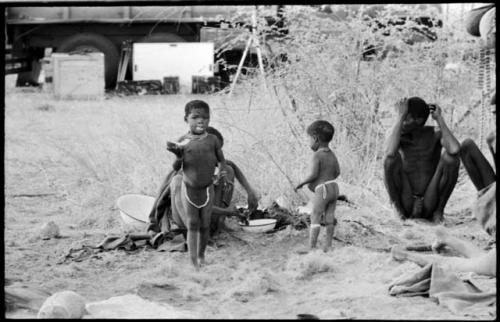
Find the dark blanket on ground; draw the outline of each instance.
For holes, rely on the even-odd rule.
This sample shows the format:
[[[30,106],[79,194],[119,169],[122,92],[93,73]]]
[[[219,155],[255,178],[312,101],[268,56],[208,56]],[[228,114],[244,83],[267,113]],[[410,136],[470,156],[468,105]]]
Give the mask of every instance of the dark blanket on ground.
[[[64,255],[60,259],[56,264],[62,264],[71,261],[79,262],[89,258],[100,259],[99,253],[112,250],[123,250],[129,253],[135,253],[145,248],[162,252],[176,252],[174,251],[187,252],[187,246],[183,234],[172,232],[158,234],[155,239],[138,238],[132,234],[128,234],[121,236],[114,236],[106,237],[102,242],[95,246],[84,245],[79,248],[72,248]]]
[[[446,307],[455,314],[462,315],[472,316],[476,318],[487,318],[491,319],[496,317],[496,278],[487,278],[486,289],[482,291],[471,278],[460,278],[454,273],[447,272],[437,264],[433,263],[426,266],[416,273],[408,274],[396,279],[389,287],[389,294],[393,296],[422,296],[429,297],[437,301],[441,305]]]

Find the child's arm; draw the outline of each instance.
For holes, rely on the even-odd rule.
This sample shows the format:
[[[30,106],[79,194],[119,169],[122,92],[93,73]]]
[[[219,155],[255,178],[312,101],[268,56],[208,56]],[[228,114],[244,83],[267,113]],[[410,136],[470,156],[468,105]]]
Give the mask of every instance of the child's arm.
[[[183,147],[176,143],[171,142],[167,140],[167,150],[175,154],[176,155],[176,159],[173,164],[172,166],[175,171],[179,171],[182,166],[183,158]],[[185,137],[185,135],[182,135],[177,141],[177,142],[181,142]]]
[[[248,208],[251,211],[256,210],[258,206],[258,198],[259,200],[258,194],[252,187],[243,173],[235,163],[229,160],[226,160],[227,165],[231,167],[234,171],[235,177],[238,180],[245,190],[247,194],[247,198]]]
[[[218,166],[221,171],[220,172],[220,176],[224,177],[226,173],[224,169],[226,168],[226,161],[224,155],[222,151],[222,147],[219,141],[216,138],[215,143],[215,151],[217,159],[219,163]]]
[[[304,185],[312,182],[318,177],[319,171],[320,161],[319,157],[317,153],[315,153],[312,159],[311,168],[309,176],[305,178],[302,182],[297,185],[294,190],[296,191],[302,187]]]

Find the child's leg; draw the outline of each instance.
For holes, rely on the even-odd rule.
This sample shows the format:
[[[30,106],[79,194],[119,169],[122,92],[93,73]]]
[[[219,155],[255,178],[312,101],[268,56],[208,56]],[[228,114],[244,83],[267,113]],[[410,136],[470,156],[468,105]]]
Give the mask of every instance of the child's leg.
[[[198,241],[198,251],[197,255],[200,266],[205,263],[205,251],[209,238],[210,227],[211,217],[213,207],[213,203],[214,189],[212,185],[209,190],[209,201],[207,205],[200,210],[200,237]]]
[[[187,230],[188,228],[187,237],[187,241],[189,254],[192,264],[197,268],[199,267],[197,259],[198,247],[198,241],[200,238],[200,225],[199,210],[195,208],[190,205],[186,206],[187,224]]]
[[[326,229],[325,239],[324,252],[327,252],[331,248],[334,231],[335,226],[336,222],[335,215],[336,204],[339,193],[338,184],[334,182],[327,185],[326,190],[327,188],[327,200],[331,201],[327,206],[325,213],[325,217]]]
[[[320,225],[321,221],[321,217],[325,211],[327,205],[327,201],[323,197],[323,189],[321,186],[316,188],[316,190],[312,199],[313,208],[311,216],[311,223],[310,230],[309,243],[310,249],[316,249],[317,241],[321,226]]]
[[[182,218],[185,223],[187,230],[187,238],[188,250],[191,262],[197,268],[199,267],[197,259],[198,247],[198,241],[200,233],[200,210],[189,203],[186,197],[187,192],[185,184],[182,184],[181,190],[182,198],[181,197],[182,205],[182,210],[180,214]]]
[[[326,225],[326,230],[325,239],[324,252],[326,252],[330,249],[332,245],[332,241],[334,233],[335,226],[337,221],[336,220],[334,216],[334,214],[336,206],[336,202],[332,202],[328,207],[326,211],[325,217]]]

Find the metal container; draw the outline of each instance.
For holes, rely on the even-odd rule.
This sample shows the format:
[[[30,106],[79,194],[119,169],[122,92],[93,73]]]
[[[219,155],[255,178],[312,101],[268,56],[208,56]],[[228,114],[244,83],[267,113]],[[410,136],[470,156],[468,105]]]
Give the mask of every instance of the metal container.
[[[104,77],[104,53],[75,54],[59,53],[54,53],[52,56],[54,97],[64,99],[100,99],[104,97],[105,82]]]

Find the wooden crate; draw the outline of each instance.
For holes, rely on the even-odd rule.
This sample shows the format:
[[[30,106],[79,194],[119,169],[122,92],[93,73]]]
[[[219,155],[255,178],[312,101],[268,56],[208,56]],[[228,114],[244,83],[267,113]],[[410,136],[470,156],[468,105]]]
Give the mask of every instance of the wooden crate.
[[[55,97],[63,99],[100,99],[104,97],[105,88],[104,71],[104,53],[75,54],[59,53],[55,53],[51,55],[53,71],[53,89]]]

